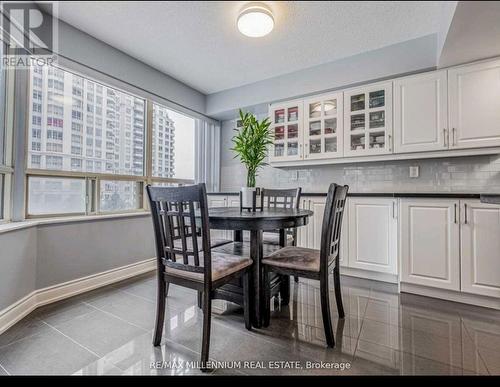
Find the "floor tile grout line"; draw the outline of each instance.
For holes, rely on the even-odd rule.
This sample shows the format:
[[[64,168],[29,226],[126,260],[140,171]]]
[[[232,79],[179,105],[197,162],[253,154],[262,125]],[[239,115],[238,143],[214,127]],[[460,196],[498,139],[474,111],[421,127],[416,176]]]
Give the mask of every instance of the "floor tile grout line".
[[[462,315],[460,318],[462,330],[465,330],[465,334],[468,336],[474,346],[474,348],[478,356],[482,362],[484,367],[485,368],[489,375],[493,375],[482,356],[480,351],[479,348],[474,341],[474,339],[465,324],[463,320],[463,319]]]
[[[97,360],[102,358],[103,357],[99,355],[76,340],[67,335],[55,327],[48,323],[42,320],[42,322],[55,331],[73,342],[79,346],[93,355],[97,357]]]
[[[11,375],[5,367],[0,364],[0,368],[9,376],[11,376]]]
[[[40,332],[36,332],[23,337],[12,341],[6,344],[2,345],[0,345],[0,349],[11,345],[12,344],[17,343],[24,340],[40,334]],[[32,318],[39,321],[43,323],[43,322],[40,318],[36,316],[32,316]],[[13,328],[17,324],[21,322],[23,320],[21,320],[19,321],[11,327],[9,329]],[[28,318],[29,315],[34,312],[35,311],[32,312],[23,318],[23,319]]]
[[[126,323],[144,331],[145,332],[149,331],[148,330],[133,323],[127,320],[110,312],[100,308],[96,306],[86,302],[84,302],[85,304],[90,306],[99,311],[106,314],[118,319]]]

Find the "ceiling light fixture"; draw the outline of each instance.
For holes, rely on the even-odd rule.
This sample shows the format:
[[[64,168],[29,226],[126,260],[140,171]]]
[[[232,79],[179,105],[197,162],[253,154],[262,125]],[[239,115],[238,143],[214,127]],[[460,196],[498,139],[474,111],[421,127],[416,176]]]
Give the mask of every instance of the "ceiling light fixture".
[[[270,33],[274,27],[274,20],[272,12],[263,4],[259,3],[249,3],[240,13],[237,20],[237,26],[239,31],[244,35],[250,37],[262,37]]]

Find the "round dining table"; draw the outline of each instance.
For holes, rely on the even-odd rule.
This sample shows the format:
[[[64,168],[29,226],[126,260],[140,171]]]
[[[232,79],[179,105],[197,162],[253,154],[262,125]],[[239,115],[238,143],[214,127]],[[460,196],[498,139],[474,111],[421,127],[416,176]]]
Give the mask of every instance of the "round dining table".
[[[280,230],[280,243],[283,247],[285,243],[285,229],[298,227],[307,225],[309,217],[313,215],[313,211],[301,209],[268,208],[258,209],[254,212],[253,211],[241,210],[237,207],[214,207],[208,209],[209,215],[209,224],[211,229],[226,230],[234,230],[235,242],[242,242],[242,231],[250,231],[250,256],[253,261],[251,289],[253,293],[252,300],[252,325],[259,329],[262,325],[262,320],[264,303],[261,261],[263,257],[263,231]]]

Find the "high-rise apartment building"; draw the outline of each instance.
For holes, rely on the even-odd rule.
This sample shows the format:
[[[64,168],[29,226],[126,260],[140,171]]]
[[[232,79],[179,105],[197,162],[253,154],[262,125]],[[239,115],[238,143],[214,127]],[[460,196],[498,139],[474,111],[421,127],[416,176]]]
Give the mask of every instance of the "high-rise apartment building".
[[[105,174],[110,175],[144,175],[145,161],[145,113],[146,107],[144,99],[128,94],[54,67],[46,66],[32,68],[31,82],[30,133],[28,161],[28,168]],[[169,118],[167,109],[155,104],[153,119],[153,152],[158,157],[153,157],[154,177],[173,177],[175,169],[174,160],[175,129],[173,121]],[[100,192],[101,211],[133,207],[139,195],[135,186],[125,181],[110,180],[101,181]],[[51,192],[55,193],[53,201],[61,197],[61,190],[66,191],[68,200],[73,197],[75,202],[81,202],[81,190],[71,186],[75,182],[58,180],[50,182],[39,178],[31,183],[39,186],[35,187],[40,206],[50,207]]]

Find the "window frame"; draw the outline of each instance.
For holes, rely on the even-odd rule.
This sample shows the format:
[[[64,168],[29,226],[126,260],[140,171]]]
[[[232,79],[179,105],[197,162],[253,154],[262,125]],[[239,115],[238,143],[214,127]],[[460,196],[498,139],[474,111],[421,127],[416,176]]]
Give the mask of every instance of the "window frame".
[[[28,100],[26,101],[25,134],[25,192],[24,215],[25,219],[48,218],[52,217],[89,216],[149,212],[147,197],[144,193],[147,184],[162,183],[171,183],[181,185],[195,184],[194,179],[187,179],[156,177],[152,176],[152,164],[153,110],[153,104],[158,104],[184,115],[190,115],[172,107],[163,101],[126,90],[104,81],[99,80],[94,77],[58,64],[52,66],[59,70],[67,72],[95,83],[143,100],[145,105],[144,116],[144,166],[142,175],[128,175],[88,172],[28,168],[30,142],[30,123],[32,95],[30,93],[32,86],[33,78],[30,71],[28,76],[26,96]],[[60,213],[37,215],[28,213],[29,194],[28,189],[29,180],[31,176],[38,177],[78,178],[86,180],[86,212],[64,214]],[[109,211],[102,211],[100,207],[100,188],[102,180],[123,181],[134,181],[138,186],[140,208],[136,209]],[[196,120],[200,118],[189,116]],[[83,157],[82,163],[86,161]]]
[[[14,70],[10,68],[2,68],[0,71],[3,71],[0,83],[0,101],[3,100],[4,102],[0,107],[0,123],[1,127],[0,134],[1,139],[0,144],[1,149],[0,168],[0,177],[3,181],[1,186],[2,190],[0,193],[0,224],[6,223],[11,220],[12,184],[13,168],[13,128],[14,106]],[[0,43],[0,57],[6,49],[6,43]]]

